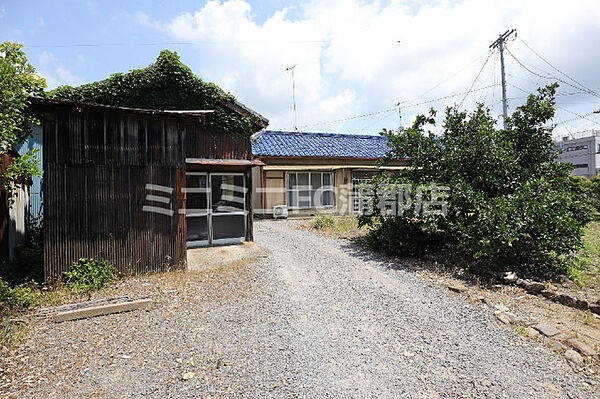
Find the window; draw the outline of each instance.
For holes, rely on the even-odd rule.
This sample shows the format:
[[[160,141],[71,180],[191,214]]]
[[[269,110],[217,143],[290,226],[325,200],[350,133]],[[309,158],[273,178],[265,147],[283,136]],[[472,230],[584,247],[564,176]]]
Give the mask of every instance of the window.
[[[354,178],[353,176],[352,181],[352,188],[353,210],[354,213],[360,213],[360,199],[361,201],[359,190],[362,184],[368,184],[372,182],[372,177]]]
[[[588,164],[574,164],[574,168],[577,169],[582,168],[586,168],[586,169],[588,168]]]
[[[286,180],[286,198],[287,206],[291,208],[323,208],[334,206],[333,181],[333,174],[328,172],[288,172]]]
[[[568,147],[566,148],[566,152],[579,151],[583,150],[587,150],[589,148],[588,145],[577,145],[579,146],[574,146]]]

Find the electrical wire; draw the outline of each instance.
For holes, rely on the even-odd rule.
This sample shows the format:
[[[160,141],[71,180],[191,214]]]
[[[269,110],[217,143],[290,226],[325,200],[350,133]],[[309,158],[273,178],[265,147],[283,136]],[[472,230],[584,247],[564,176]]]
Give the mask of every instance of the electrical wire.
[[[333,124],[331,123],[344,122],[350,120],[358,119],[382,114],[391,112],[397,110],[397,106],[393,106],[395,107],[385,109],[383,110],[369,113],[358,115],[348,117],[334,120],[324,121],[308,124],[298,126],[298,128],[302,128],[320,125]]]
[[[558,81],[567,85],[575,89],[580,90],[585,93],[590,94],[599,98],[600,96],[593,92],[588,91],[574,85],[562,79],[555,76],[548,76],[542,75],[532,70],[514,56],[514,55],[509,49],[506,45],[504,47],[512,58],[522,67],[526,70],[532,74],[545,79],[554,80]]]
[[[461,107],[464,101],[471,91],[488,62],[492,53],[490,51],[484,63],[473,81],[469,89],[459,104],[458,107],[459,108]]]
[[[303,128],[321,125],[325,125],[368,117],[373,116],[389,113],[398,110],[398,105],[378,111],[369,113],[351,116],[344,118],[334,120],[322,121],[298,126],[298,128]],[[401,107],[402,108],[411,108],[444,100],[456,97],[463,95],[469,92],[465,91],[421,102],[413,104],[409,104]],[[499,86],[499,84],[493,84],[482,87],[475,89],[470,90],[471,93],[489,89],[489,88]]]
[[[598,96],[595,91],[587,87],[568,75],[557,68],[543,57],[524,41],[522,38],[518,37],[519,40],[531,51],[543,61],[553,69],[569,79],[577,84],[591,94],[595,96]]]
[[[573,115],[577,116],[577,118],[571,119],[564,121],[558,122],[561,123],[566,123],[571,121],[580,119],[584,119],[600,126],[600,123],[591,119],[588,119],[589,116],[594,114],[596,112],[592,112],[589,114],[585,115],[581,115],[575,112],[569,110],[556,104],[555,103],[555,107],[560,109]],[[527,94],[529,93],[525,90],[511,83],[507,83],[511,86]]]
[[[555,125],[559,125],[571,122],[577,120],[582,119],[586,119],[586,121],[588,117],[596,113],[597,112],[590,112],[590,113],[566,120],[558,121],[560,122],[555,123]],[[596,123],[595,121],[594,123]]]
[[[578,117],[577,119],[584,119],[590,122],[600,126],[600,123],[591,119],[588,118],[588,116],[590,116],[594,114],[596,112],[592,112],[589,114],[585,115],[581,115],[575,112],[569,110],[560,106],[556,105],[554,105],[558,108],[569,113]]]
[[[252,40],[238,41],[234,40],[228,41],[222,41],[200,40],[201,41],[189,42],[158,42],[136,43],[125,43],[121,42],[117,43],[82,43],[46,45],[42,44],[24,45],[22,47],[31,48],[57,48],[80,47],[114,47],[137,46],[152,46],[175,45],[189,45],[212,44],[255,44],[272,43],[311,44],[316,44],[331,43],[331,40],[271,40],[267,41],[263,40]]]
[[[460,96],[469,93],[469,91],[464,91],[466,92],[462,92],[445,96],[435,99],[429,100],[414,104],[407,105],[402,107],[403,108],[409,108],[418,106],[435,102]],[[479,91],[488,89],[492,87],[499,86],[499,84],[493,84],[491,85],[490,85],[470,90],[471,93]]]
[[[451,79],[462,72],[485,56],[485,53],[480,56],[476,58],[466,65],[440,82],[424,92],[414,97],[409,100],[404,101],[401,103],[410,103],[418,99],[423,97],[426,94],[437,88]]]

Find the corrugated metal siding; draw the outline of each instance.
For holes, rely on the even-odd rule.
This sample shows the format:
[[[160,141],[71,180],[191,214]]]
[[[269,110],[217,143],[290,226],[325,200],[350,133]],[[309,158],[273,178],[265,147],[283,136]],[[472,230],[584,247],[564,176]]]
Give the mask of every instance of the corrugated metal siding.
[[[172,117],[135,114],[122,111],[101,110],[89,107],[55,106],[46,115],[44,126],[44,175],[43,188],[45,209],[44,222],[45,244],[44,259],[46,280],[57,280],[77,258],[90,257],[107,259],[125,274],[162,270],[185,265],[185,219],[180,216],[179,210],[185,208],[185,198],[178,194],[180,184],[185,175],[184,130],[177,130],[177,119]],[[171,194],[159,193],[171,200],[168,204],[149,203],[146,199],[147,194],[156,194],[147,190],[147,183],[172,188]],[[144,205],[157,205],[172,211],[172,216],[144,211]]]
[[[10,219],[10,210],[8,202],[8,194],[1,183],[0,186],[0,261],[8,261],[10,256],[11,250],[9,243]],[[8,168],[12,160],[12,155],[5,154],[0,156],[0,178]]]
[[[34,176],[32,179],[32,185],[29,186],[28,218],[34,222],[41,222],[42,212],[42,180],[43,176]],[[24,154],[31,150],[36,150],[36,157],[40,163],[40,167],[43,167],[42,151],[43,135],[43,131],[42,126],[32,125],[31,127],[33,135],[17,149],[20,155]]]
[[[186,158],[193,158],[218,159],[251,159],[251,153],[250,138],[224,133],[218,133],[212,132],[198,125],[185,126],[186,134]]]
[[[19,182],[15,187],[9,211],[9,259],[10,261],[14,260],[16,246],[24,243],[26,239],[27,227],[27,218],[29,199],[29,190],[27,185]]]

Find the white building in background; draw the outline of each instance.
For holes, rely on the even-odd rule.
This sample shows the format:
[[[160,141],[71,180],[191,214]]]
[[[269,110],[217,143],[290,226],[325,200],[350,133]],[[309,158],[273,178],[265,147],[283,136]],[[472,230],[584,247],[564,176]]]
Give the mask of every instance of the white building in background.
[[[561,138],[555,142],[555,148],[562,151],[559,155],[559,161],[573,164],[574,168],[571,174],[578,176],[591,177],[600,173],[600,130],[589,130],[568,135]]]

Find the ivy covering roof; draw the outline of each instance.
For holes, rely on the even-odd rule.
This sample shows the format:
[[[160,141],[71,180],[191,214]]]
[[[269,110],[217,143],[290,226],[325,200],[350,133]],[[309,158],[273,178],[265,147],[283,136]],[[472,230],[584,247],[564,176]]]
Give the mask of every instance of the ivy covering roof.
[[[126,107],[165,110],[214,110],[215,112],[205,119],[207,127],[217,131],[249,135],[267,126],[268,120],[235,100],[232,94],[226,93],[216,85],[205,81],[194,75],[190,68],[182,64],[176,52],[163,50],[155,62],[147,67],[124,73],[117,73],[104,80],[76,87],[62,86],[49,93],[49,98],[62,99]]]

